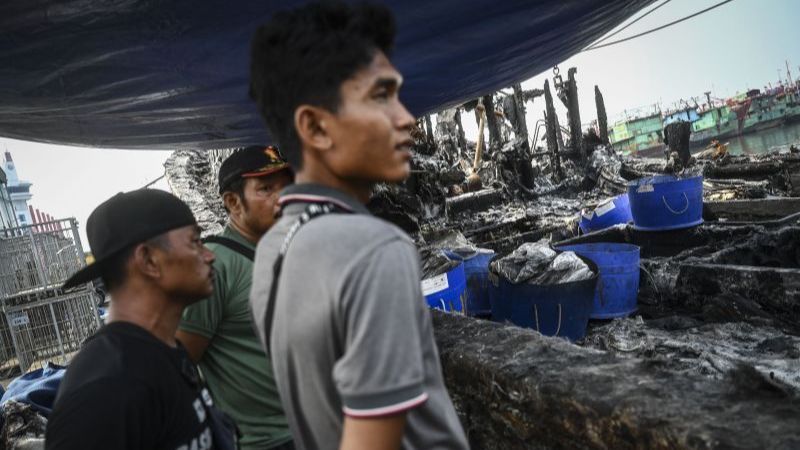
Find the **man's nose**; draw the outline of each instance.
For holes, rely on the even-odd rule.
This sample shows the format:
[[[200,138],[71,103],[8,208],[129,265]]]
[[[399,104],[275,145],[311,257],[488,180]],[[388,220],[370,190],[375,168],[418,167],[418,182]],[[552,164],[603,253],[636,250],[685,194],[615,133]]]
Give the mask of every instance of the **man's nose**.
[[[210,264],[214,262],[216,257],[214,253],[206,247],[204,245],[203,249],[205,253],[204,258],[205,261]]]
[[[397,104],[396,119],[395,118],[396,127],[400,129],[405,129],[409,130],[415,125],[416,121],[415,117],[411,114],[401,101],[398,100]]]

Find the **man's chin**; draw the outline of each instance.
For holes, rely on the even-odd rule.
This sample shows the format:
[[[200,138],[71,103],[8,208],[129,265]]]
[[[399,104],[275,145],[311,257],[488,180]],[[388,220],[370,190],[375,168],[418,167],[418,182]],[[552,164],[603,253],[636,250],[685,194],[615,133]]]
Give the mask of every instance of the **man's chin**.
[[[411,172],[410,169],[410,164],[406,163],[401,167],[388,173],[386,177],[385,176],[383,182],[394,183],[399,183],[405,181],[409,176]]]
[[[185,305],[193,304],[208,298],[212,296],[214,291],[212,286],[205,289],[200,290],[183,296]]]

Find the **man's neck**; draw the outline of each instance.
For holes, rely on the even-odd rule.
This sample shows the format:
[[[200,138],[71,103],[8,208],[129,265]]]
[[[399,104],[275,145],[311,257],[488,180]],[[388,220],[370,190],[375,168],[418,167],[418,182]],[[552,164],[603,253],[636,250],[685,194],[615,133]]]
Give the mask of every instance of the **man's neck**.
[[[164,295],[145,289],[139,289],[129,287],[111,291],[111,306],[109,312],[109,323],[116,322],[127,322],[137,325],[147,331],[170,347],[176,347],[176,342],[174,336],[179,324],[183,310],[183,305],[169,299]]]
[[[260,239],[262,235],[255,233],[251,231],[246,227],[242,226],[234,217],[230,217],[228,222],[232,229],[236,231],[239,234],[246,240],[252,244],[256,245]]]
[[[295,180],[297,184],[306,183],[312,183],[321,185],[336,189],[345,193],[357,199],[360,203],[365,204],[369,201],[373,191],[373,183],[358,183],[348,180],[343,180],[334,176],[328,172],[320,171],[313,171],[302,169],[297,172]]]

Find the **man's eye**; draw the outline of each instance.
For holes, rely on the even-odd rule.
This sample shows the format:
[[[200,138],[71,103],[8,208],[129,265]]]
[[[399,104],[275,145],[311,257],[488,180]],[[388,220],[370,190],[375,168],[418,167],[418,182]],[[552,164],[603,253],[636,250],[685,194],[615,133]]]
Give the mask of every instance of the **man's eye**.
[[[379,99],[388,99],[390,95],[388,91],[386,90],[382,90],[377,92],[373,95],[374,98]]]

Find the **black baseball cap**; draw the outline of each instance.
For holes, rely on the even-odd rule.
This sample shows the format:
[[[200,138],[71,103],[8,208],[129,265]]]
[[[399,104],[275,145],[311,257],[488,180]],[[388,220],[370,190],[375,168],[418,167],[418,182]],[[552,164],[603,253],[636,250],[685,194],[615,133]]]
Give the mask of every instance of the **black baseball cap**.
[[[117,194],[99,205],[89,216],[86,229],[88,241],[95,261],[73,274],[62,287],[67,289],[100,277],[109,260],[125,249],[174,229],[198,224],[190,208],[182,201],[170,193],[154,189],[141,189],[129,192]]]
[[[291,170],[290,166],[276,147],[270,146],[249,146],[236,151],[224,161],[220,167],[218,181],[220,194],[226,191],[230,184],[239,178],[258,177],[267,175],[284,170]]]

